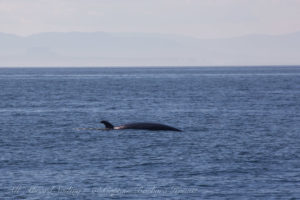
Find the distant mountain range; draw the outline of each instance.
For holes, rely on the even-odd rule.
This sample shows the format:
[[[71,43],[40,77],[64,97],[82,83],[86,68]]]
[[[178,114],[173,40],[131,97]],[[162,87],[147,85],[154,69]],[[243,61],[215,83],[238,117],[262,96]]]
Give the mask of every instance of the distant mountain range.
[[[49,32],[23,37],[10,34],[0,33],[0,67],[11,66],[198,66],[265,65],[300,65],[300,32],[289,34],[273,36],[269,35],[253,35],[222,39],[201,39],[189,37],[173,35],[153,34],[131,33],[115,33],[95,32],[91,33],[77,32],[57,33],[59,32]]]

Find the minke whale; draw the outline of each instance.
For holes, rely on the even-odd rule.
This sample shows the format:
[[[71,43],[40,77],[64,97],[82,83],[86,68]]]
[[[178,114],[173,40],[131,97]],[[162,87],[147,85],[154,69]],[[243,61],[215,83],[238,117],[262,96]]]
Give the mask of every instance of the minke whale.
[[[106,129],[107,130],[113,130],[130,129],[137,129],[144,130],[161,131],[181,131],[181,130],[167,125],[156,123],[139,122],[126,124],[119,126],[113,126],[110,122],[106,121],[99,121],[105,125]]]

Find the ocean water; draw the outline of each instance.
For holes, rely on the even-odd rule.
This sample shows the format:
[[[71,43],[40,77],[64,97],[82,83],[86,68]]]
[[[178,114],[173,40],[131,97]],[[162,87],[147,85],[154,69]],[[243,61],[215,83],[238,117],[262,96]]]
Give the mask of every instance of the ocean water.
[[[300,67],[230,67],[218,68],[205,68],[24,68],[0,68],[0,199],[197,199],[300,199]],[[131,130],[108,131],[79,128],[103,128],[100,120],[107,120],[116,125],[137,121],[160,122],[183,130],[183,132]]]

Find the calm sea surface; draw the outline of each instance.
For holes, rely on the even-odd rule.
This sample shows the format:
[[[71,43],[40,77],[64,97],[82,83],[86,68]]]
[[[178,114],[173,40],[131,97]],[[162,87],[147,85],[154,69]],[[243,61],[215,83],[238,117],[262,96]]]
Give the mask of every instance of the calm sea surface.
[[[0,199],[137,199],[294,199],[300,198],[300,67],[261,67],[226,68],[46,68],[0,69]],[[107,120],[116,125],[137,121],[160,122],[183,130],[185,132],[174,132],[131,130],[108,131],[77,128],[102,128],[101,120]]]

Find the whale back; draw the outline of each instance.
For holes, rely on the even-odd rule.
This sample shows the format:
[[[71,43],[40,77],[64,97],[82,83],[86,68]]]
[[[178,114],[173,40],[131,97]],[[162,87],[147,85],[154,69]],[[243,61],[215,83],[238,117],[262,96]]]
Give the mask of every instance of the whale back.
[[[109,130],[113,129],[115,130],[126,129],[135,129],[148,130],[159,131],[157,130],[174,131],[182,131],[178,129],[167,125],[156,123],[141,122],[137,123],[131,123],[115,127],[110,122],[106,121],[102,121],[99,123],[103,123],[108,131]]]
[[[120,126],[120,129],[137,129],[154,130],[161,130],[178,131],[182,131],[180,130],[175,128],[167,125],[156,123],[152,123],[143,122],[139,123],[132,123],[126,124],[122,126]]]

